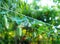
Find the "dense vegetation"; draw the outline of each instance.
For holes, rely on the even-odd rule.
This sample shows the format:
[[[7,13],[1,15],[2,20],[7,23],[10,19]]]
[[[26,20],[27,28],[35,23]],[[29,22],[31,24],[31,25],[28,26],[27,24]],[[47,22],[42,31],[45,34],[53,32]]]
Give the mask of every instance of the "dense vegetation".
[[[60,17],[59,19],[60,15],[60,1],[58,0],[53,0],[55,4],[56,5],[52,5],[50,8],[47,4],[47,6],[42,6],[37,4],[36,2],[40,2],[40,0],[33,0],[33,3],[29,4],[28,5],[27,1],[25,2],[21,0],[0,0],[0,44],[20,44],[18,43],[24,44],[22,43],[29,44],[60,44]]]

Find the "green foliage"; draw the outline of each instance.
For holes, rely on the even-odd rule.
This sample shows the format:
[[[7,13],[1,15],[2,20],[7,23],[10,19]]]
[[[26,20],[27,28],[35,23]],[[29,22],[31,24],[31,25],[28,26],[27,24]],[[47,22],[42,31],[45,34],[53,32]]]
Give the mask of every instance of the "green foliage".
[[[36,41],[40,41],[44,40],[49,41],[49,42],[50,44],[54,42],[55,41],[60,41],[59,36],[60,36],[59,33],[60,29],[59,31],[60,27],[59,28],[60,24],[60,18],[58,17],[60,17],[59,13],[60,15],[60,10],[59,3],[55,6],[51,6],[51,8],[50,8],[47,6],[42,7],[37,5],[36,1],[35,1],[31,4],[26,4],[28,3],[21,1],[23,0],[16,0],[18,1],[14,0],[1,0],[0,3],[1,1],[0,6],[0,37],[2,40],[2,42],[0,42],[1,44],[5,44],[3,43],[8,44],[6,43],[12,44],[16,43],[18,40],[17,39],[21,40],[25,35],[27,40],[35,42]],[[51,40],[53,42],[50,43]],[[44,43],[47,44],[49,43]],[[6,40],[8,41],[5,41]]]

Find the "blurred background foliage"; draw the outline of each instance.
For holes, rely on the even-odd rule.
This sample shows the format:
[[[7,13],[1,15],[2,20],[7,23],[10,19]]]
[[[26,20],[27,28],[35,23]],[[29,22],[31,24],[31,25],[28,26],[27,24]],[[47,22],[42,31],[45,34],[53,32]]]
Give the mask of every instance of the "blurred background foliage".
[[[0,44],[20,44],[18,43],[24,44],[22,43],[29,44],[59,44],[60,42],[60,17],[59,19],[60,15],[60,0],[48,0],[50,1],[46,0],[0,0]]]

